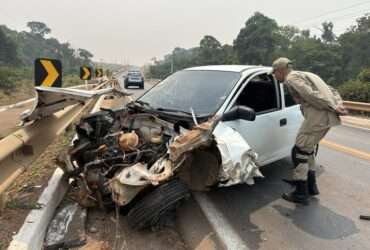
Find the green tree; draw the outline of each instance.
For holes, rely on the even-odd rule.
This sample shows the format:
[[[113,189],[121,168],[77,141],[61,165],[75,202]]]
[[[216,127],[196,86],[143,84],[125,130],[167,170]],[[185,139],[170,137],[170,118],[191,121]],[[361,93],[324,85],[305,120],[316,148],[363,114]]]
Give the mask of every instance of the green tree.
[[[278,31],[276,37],[276,45],[274,54],[273,58],[283,57],[287,56],[293,42],[300,36],[300,32],[298,28],[297,27],[286,25],[288,26],[282,26],[278,27]]]
[[[348,81],[341,85],[338,89],[344,99],[346,100],[362,102],[370,102],[370,68],[366,68],[361,71],[357,77],[357,79]]]
[[[0,89],[2,90],[9,91],[9,90],[14,88],[14,84],[12,81],[13,73],[9,68],[5,67],[0,67]]]
[[[172,59],[174,70],[175,71],[192,66],[200,64],[197,62],[198,58],[199,50],[197,49],[186,49],[178,47],[176,47],[173,51],[171,56],[167,56],[170,61]],[[171,63],[172,62],[167,63],[170,65]]]
[[[300,32],[302,37],[304,38],[308,38],[306,39],[310,38],[310,30],[306,29],[308,30],[301,30],[301,32]]]
[[[51,29],[47,27],[47,25],[41,22],[33,21],[29,22],[28,21],[27,25],[30,29],[32,34],[42,36],[40,37],[44,37],[47,34],[51,33]]]
[[[200,65],[213,65],[222,64],[224,60],[224,56],[223,49],[221,44],[217,39],[212,36],[206,34],[200,42],[199,52],[199,56],[198,61]]]
[[[356,24],[338,37],[333,32],[334,23],[325,21],[322,25],[323,32],[321,37],[312,36],[309,30],[301,30],[293,26],[278,26],[275,20],[257,12],[248,19],[234,41],[233,45],[223,45],[212,36],[203,37],[198,47],[189,49],[175,48],[172,53],[165,56],[163,60],[156,60],[149,70],[154,77],[169,75],[172,61],[175,71],[188,67],[209,64],[255,64],[270,65],[273,59],[282,56],[292,59],[296,69],[317,73],[330,84],[337,86],[346,81],[347,88],[355,86],[347,82],[351,79],[355,82],[362,82],[358,86],[364,86],[362,80],[365,76],[360,77],[360,73],[363,68],[370,68],[370,15],[365,15],[357,20]]]
[[[338,37],[338,41],[340,45],[340,54],[343,59],[341,63],[342,65],[342,72],[341,79],[344,81],[353,78],[360,73],[362,68],[370,67],[370,15],[365,15],[357,20],[357,24],[353,26],[344,33]]]
[[[365,15],[356,20],[357,24],[358,25],[353,26],[354,30],[358,32],[367,33],[369,33],[370,31],[370,14],[365,14]]]
[[[309,71],[313,72],[319,75],[326,81],[330,84],[337,85],[342,81],[338,80],[341,73],[341,65],[340,63],[342,59],[340,54],[338,45],[325,44],[319,39],[315,37],[308,37],[301,35],[292,42],[288,52],[286,56],[293,60],[295,68],[300,70]]]
[[[233,46],[226,44],[222,46],[223,53],[224,57],[223,62],[225,64],[239,64],[238,58],[236,53],[233,47]]]
[[[85,49],[80,49],[82,48],[78,49],[79,58],[80,56],[83,60],[83,63],[88,65],[88,63],[89,65],[93,56],[93,54],[87,50]]]
[[[277,35],[279,30],[276,21],[258,12],[256,12],[253,16],[248,19],[245,24],[245,27],[241,29],[237,37],[234,41],[234,48],[237,53],[239,61],[244,64],[259,64],[270,65],[276,50],[276,46],[278,38]]]
[[[362,70],[359,74],[357,78],[358,78],[358,80],[364,83],[366,83],[370,84],[370,68],[366,68]]]
[[[18,63],[19,63],[19,61],[17,53],[17,46],[15,42],[5,34],[2,28],[0,28],[0,66],[3,65],[14,65]]]
[[[321,36],[322,40],[326,43],[331,43],[335,41],[335,35],[333,31],[333,28],[334,26],[332,22],[325,22],[323,23],[322,24],[322,34]]]

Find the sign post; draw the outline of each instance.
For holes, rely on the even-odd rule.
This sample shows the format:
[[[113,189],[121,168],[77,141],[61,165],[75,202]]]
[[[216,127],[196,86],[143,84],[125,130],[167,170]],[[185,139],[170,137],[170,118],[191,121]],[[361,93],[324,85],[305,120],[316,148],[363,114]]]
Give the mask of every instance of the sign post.
[[[83,66],[81,67],[80,68],[80,79],[83,80],[84,80],[85,84],[85,89],[87,89],[88,81],[89,80],[91,80],[92,74],[92,69],[91,67]]]

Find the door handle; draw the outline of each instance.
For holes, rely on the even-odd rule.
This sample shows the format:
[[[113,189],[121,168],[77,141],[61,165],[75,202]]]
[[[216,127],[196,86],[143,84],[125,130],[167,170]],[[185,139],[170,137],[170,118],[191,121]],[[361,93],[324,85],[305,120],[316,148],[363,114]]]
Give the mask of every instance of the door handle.
[[[286,125],[287,125],[287,120],[288,119],[284,118],[280,120],[280,127],[282,127]]]

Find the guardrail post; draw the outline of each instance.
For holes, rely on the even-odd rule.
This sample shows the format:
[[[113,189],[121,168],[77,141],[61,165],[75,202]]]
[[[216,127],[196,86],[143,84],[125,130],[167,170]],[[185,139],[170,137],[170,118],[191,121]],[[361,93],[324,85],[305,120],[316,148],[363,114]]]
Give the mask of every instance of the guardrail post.
[[[0,216],[4,210],[6,206],[7,198],[7,194],[5,191],[4,193],[0,193]]]

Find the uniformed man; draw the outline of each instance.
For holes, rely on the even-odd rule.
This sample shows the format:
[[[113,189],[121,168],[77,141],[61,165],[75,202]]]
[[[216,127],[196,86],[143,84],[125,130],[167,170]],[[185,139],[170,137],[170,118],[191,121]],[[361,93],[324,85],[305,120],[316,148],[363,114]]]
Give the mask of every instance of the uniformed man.
[[[279,58],[273,62],[272,66],[274,75],[277,80],[285,84],[296,102],[301,105],[301,108],[304,119],[296,138],[295,145],[292,150],[292,158],[294,165],[292,180],[284,180],[295,187],[294,191],[290,193],[286,193],[281,196],[286,200],[297,203],[308,204],[309,195],[318,195],[319,191],[317,187],[315,171],[315,152],[321,139],[326,135],[330,128],[341,124],[339,116],[348,114],[343,105],[342,100],[338,92],[329,86],[318,76],[310,72],[293,71],[292,62],[286,58]]]

